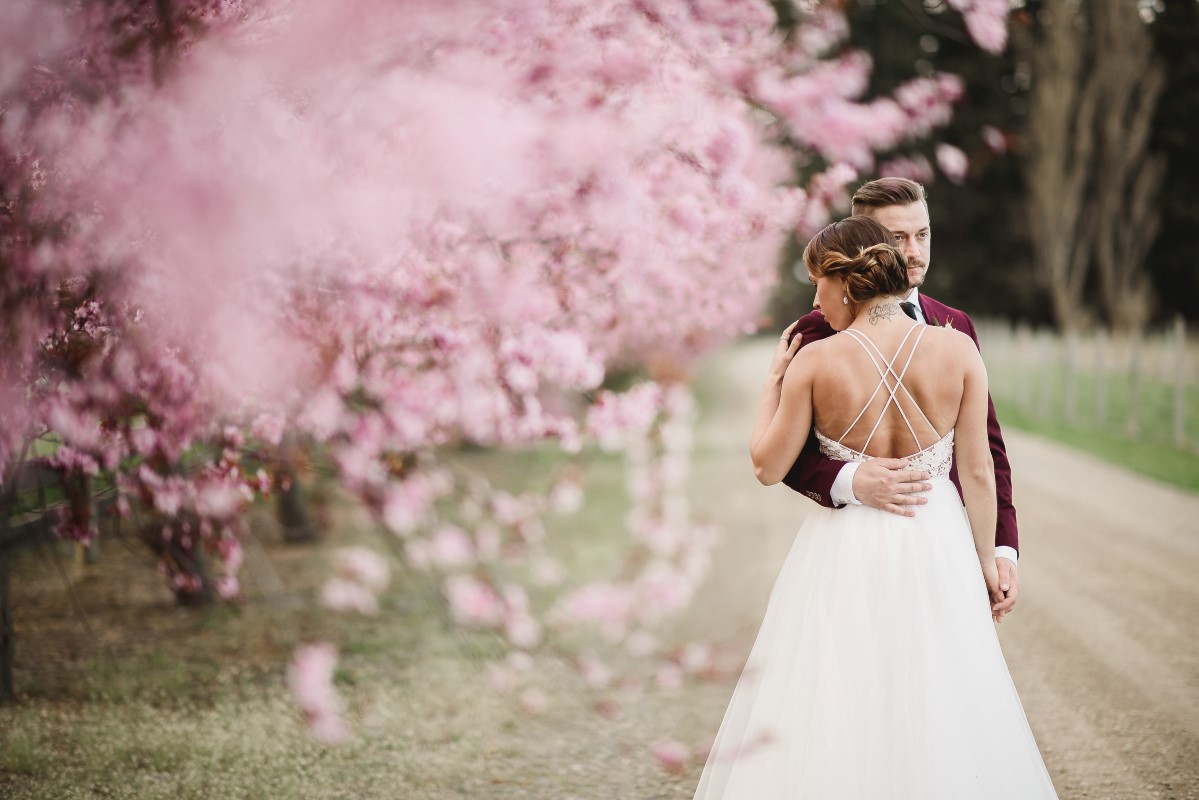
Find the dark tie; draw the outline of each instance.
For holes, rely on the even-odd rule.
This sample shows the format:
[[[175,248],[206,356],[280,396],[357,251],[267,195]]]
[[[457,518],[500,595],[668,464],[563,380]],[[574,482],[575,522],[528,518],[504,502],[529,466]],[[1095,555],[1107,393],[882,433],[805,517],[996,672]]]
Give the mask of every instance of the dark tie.
[[[907,316],[914,320],[918,320],[915,310],[915,307],[913,303],[904,301],[900,303],[900,307]]]

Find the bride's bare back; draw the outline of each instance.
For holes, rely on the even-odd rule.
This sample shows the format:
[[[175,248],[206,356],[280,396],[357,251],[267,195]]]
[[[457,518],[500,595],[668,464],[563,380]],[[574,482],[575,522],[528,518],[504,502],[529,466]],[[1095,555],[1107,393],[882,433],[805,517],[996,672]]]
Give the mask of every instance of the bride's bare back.
[[[813,345],[821,362],[815,371],[812,387],[813,425],[820,434],[853,450],[877,457],[906,457],[935,443],[956,426],[965,384],[966,365],[961,358],[962,333],[913,323],[907,324],[888,324],[872,330],[869,325],[851,329]],[[896,380],[902,375],[902,387]]]

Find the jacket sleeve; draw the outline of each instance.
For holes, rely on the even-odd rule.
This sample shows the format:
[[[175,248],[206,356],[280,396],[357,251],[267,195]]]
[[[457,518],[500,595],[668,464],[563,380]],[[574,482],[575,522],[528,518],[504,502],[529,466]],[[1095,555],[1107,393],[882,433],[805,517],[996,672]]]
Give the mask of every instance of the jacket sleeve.
[[[997,515],[996,546],[1008,546],[1019,552],[1016,513],[1014,507],[1010,465],[993,402],[988,396],[988,422],[987,426],[990,449],[994,463],[997,503]],[[968,315],[961,313],[965,333],[969,334],[978,347],[979,343],[974,325]]]
[[[782,481],[784,485],[826,507],[835,508],[831,498],[831,487],[845,463],[827,458],[819,451],[813,428],[798,458]],[[833,333],[822,316],[812,313],[801,318],[795,330],[804,337],[799,349],[827,337]]]

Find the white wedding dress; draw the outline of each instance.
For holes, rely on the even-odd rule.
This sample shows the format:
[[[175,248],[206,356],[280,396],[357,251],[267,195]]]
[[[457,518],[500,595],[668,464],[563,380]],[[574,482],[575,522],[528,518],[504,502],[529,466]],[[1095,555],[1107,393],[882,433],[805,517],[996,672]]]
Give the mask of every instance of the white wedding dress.
[[[836,510],[819,507],[807,517],[781,570],[756,641],[711,750],[695,796],[696,800],[1029,800],[1057,798],[1001,652],[964,505],[949,477],[953,452],[953,431],[909,458],[933,475],[928,500],[913,519],[858,505]],[[860,333],[849,329],[880,372],[880,391],[887,391],[919,445],[919,440],[895,395],[907,391],[893,365]],[[822,453],[835,460],[852,461],[869,457],[817,433]]]

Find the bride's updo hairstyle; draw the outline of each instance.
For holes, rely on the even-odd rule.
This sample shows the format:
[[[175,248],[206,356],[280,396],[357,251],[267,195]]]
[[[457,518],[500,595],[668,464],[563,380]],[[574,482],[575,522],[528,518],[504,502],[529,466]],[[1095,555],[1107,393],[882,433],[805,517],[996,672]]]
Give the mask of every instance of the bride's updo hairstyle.
[[[828,225],[813,237],[804,250],[803,261],[809,272],[818,277],[841,277],[845,282],[846,294],[852,303],[861,304],[876,297],[904,294],[910,289],[906,260],[900,251],[891,244],[893,236],[882,224],[867,216],[852,216]]]

